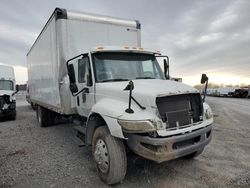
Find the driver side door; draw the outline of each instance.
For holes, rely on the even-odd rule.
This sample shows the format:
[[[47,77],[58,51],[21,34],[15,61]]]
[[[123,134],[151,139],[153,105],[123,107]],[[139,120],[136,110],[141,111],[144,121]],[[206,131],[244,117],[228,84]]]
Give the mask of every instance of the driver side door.
[[[90,63],[90,59],[88,54],[83,54],[81,58],[69,63],[68,67],[69,66],[73,67],[74,74],[73,75],[69,73],[70,77],[74,76],[74,78],[76,79],[71,79],[71,84],[70,82],[71,87],[73,86],[74,86],[73,90],[71,89],[72,95],[74,96],[77,110],[78,114],[87,118],[89,114],[93,105],[94,105],[94,84],[93,84],[91,68]],[[72,81],[72,80],[73,80],[73,84]]]

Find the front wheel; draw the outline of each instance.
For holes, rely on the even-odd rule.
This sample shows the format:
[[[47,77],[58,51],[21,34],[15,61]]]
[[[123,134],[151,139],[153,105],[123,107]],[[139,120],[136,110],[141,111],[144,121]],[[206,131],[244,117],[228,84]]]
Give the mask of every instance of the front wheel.
[[[92,143],[92,152],[96,167],[97,170],[100,177],[105,183],[109,184],[113,184],[121,182],[124,178],[126,173],[127,167],[127,158],[126,154],[125,147],[121,139],[116,138],[110,135],[108,128],[105,126],[101,126],[96,129],[93,136]]]
[[[15,120],[16,118],[16,110],[14,110],[10,113],[9,118],[9,120]]]

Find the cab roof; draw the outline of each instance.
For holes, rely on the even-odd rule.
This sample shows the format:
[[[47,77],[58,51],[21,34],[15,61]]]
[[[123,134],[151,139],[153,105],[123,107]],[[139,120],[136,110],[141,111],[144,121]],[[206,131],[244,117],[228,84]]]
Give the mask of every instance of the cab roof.
[[[141,47],[129,46],[99,46],[95,47],[90,50],[92,52],[90,53],[103,52],[128,52],[141,53],[152,54],[156,54],[161,55],[161,52],[160,51],[147,49]]]

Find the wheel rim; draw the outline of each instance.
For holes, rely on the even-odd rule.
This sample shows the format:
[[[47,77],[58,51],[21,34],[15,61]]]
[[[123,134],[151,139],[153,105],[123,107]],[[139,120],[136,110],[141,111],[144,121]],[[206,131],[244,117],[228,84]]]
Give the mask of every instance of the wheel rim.
[[[94,156],[95,162],[97,163],[98,167],[102,173],[107,173],[109,169],[109,157],[107,147],[105,143],[102,139],[98,139],[95,145]]]

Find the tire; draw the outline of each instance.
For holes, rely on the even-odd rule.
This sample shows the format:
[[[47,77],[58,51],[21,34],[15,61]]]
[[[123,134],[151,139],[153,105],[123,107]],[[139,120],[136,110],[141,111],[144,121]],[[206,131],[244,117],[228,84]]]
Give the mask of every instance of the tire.
[[[38,122],[41,127],[46,127],[54,124],[55,122],[55,114],[54,112],[40,106],[37,106],[37,111],[36,109],[37,114],[37,118]]]
[[[31,108],[34,110],[36,110],[37,107],[31,102]]]
[[[47,127],[48,125],[48,121],[47,110],[44,108],[40,106],[38,106],[37,109],[37,119],[40,126],[41,127]]]
[[[96,129],[93,136],[92,143],[92,153],[96,168],[100,177],[105,183],[110,185],[113,184],[120,183],[124,178],[126,174],[127,166],[127,158],[124,144],[123,144],[122,140],[114,137],[110,135],[108,128],[105,126],[101,126]]]
[[[47,110],[47,119],[48,125],[51,125],[55,124],[55,112],[51,111],[52,110]]]
[[[16,110],[15,110],[13,111],[12,111],[10,115],[8,117],[9,120],[16,120]]]
[[[202,149],[192,153],[183,157],[186,159],[190,159],[194,158],[198,156],[203,152],[204,148],[202,148]]]

